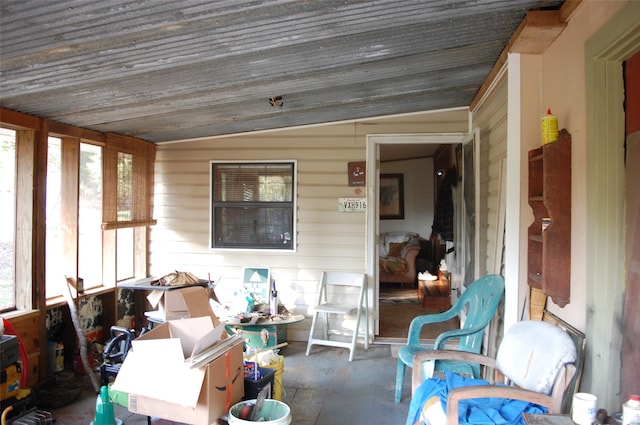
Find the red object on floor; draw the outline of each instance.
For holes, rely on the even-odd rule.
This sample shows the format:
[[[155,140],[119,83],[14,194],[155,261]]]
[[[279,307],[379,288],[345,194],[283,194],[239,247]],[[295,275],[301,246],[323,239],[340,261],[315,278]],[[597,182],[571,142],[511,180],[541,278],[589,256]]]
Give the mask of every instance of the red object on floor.
[[[6,334],[11,335],[15,335],[18,339],[19,348],[20,354],[20,359],[22,364],[20,384],[20,388],[26,388],[28,380],[28,362],[26,350],[22,340],[20,336],[16,332],[12,325],[5,317],[2,318],[5,331]]]
[[[80,354],[74,354],[73,359],[73,369],[76,374],[83,375],[86,373],[85,370]],[[90,366],[93,367],[94,363],[94,359],[93,355],[89,353],[87,356],[87,360],[88,360]]]

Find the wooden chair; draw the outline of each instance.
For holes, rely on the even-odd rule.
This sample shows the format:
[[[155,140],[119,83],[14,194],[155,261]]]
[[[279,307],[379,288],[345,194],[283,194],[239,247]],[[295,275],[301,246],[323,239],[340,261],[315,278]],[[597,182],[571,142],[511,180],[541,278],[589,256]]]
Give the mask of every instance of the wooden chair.
[[[316,304],[313,309],[313,317],[307,346],[306,355],[309,355],[312,345],[322,345],[347,348],[350,350],[349,361],[353,360],[354,354],[359,336],[363,338],[364,348],[368,349],[369,329],[367,286],[367,277],[365,273],[332,271],[324,271],[322,275],[318,292]],[[321,316],[322,328],[322,337],[317,337],[318,316]],[[350,330],[341,325],[346,321],[353,321],[353,329]],[[332,334],[344,337],[350,337],[349,340],[332,338]],[[349,302],[352,298],[354,302]]]
[[[492,319],[501,301],[504,291],[504,278],[499,275],[487,275],[473,282],[465,291],[453,307],[442,313],[417,316],[411,321],[408,333],[407,345],[399,349],[398,356],[395,395],[395,402],[400,403],[406,366],[411,367],[416,354],[423,351],[444,349],[447,342],[453,339],[459,339],[457,350],[480,353],[484,335],[484,331]],[[437,337],[433,345],[421,342],[420,337],[422,327],[435,323],[447,321],[460,316],[462,312],[466,312],[466,317],[460,329],[453,330],[444,332]],[[479,377],[479,365],[471,363],[461,364],[441,361],[433,365],[434,370],[449,370]]]
[[[505,335],[500,345],[495,359],[480,354],[451,350],[437,350],[418,353],[414,358],[412,378],[412,395],[425,380],[422,366],[424,362],[443,359],[476,362],[494,370],[494,377],[490,385],[471,386],[456,388],[448,392],[446,403],[446,425],[458,424],[460,401],[475,398],[497,398],[524,401],[548,408],[548,413],[560,413],[564,394],[576,371],[575,363],[577,358],[575,345],[568,334],[559,327],[545,321],[521,321],[512,326]],[[444,419],[444,412],[425,412],[427,403],[425,403],[421,412],[434,425],[440,423],[437,418]],[[441,403],[429,403],[429,410],[441,408]],[[508,385],[491,385],[496,383],[503,383]]]

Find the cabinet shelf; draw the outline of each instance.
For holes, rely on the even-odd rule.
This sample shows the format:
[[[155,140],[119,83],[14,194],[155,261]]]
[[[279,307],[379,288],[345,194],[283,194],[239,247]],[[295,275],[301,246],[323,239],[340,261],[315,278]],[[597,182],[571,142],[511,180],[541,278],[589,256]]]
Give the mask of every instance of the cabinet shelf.
[[[570,301],[571,227],[571,136],[564,128],[560,133],[557,141],[529,151],[529,203],[535,219],[528,229],[528,282],[531,287],[538,288],[558,306],[563,307]],[[543,220],[546,224],[543,231]]]

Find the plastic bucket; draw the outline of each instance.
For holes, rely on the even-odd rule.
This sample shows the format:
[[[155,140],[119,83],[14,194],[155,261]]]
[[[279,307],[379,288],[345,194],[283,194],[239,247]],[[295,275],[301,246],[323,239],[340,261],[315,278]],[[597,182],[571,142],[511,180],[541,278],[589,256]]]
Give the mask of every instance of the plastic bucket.
[[[275,372],[273,369],[267,368],[259,367],[259,371],[260,371],[258,379],[253,379],[252,373],[247,376],[247,374],[245,370],[244,387],[244,395],[243,400],[247,400],[256,399],[260,391],[269,386],[269,390],[267,394],[267,398],[272,399],[272,392],[274,385],[274,376]]]
[[[284,356],[280,355],[276,355],[274,356],[268,356],[266,359],[260,360],[259,365],[264,368],[272,369],[275,371],[272,389],[273,387],[272,396],[268,398],[282,401],[284,392],[283,388]],[[256,394],[249,394],[246,390],[247,387],[245,383],[245,399],[251,399],[256,397]],[[253,355],[249,356],[245,356],[245,360],[253,359]],[[246,364],[253,364],[253,362],[249,362]],[[247,376],[245,370],[245,377]]]
[[[284,356],[279,355],[277,362],[270,363],[267,367],[275,370],[274,380],[273,395],[273,399],[282,401],[283,391],[283,382],[284,360]]]
[[[291,419],[290,408],[284,403],[280,401],[271,399],[265,399],[261,412],[256,421],[250,421],[239,418],[240,413],[246,404],[255,404],[256,400],[254,399],[240,402],[231,407],[229,414],[229,424],[236,424],[240,425],[253,424],[259,422],[264,425],[287,425],[291,424]]]

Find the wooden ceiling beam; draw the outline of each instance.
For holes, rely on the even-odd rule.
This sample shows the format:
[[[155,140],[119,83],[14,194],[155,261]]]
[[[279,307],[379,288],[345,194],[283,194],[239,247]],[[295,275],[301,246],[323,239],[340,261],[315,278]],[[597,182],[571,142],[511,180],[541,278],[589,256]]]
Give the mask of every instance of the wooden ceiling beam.
[[[561,22],[561,15],[559,10],[547,11],[529,11],[526,16],[512,36],[509,45],[509,52],[515,53],[532,54],[540,54],[544,52],[549,45],[553,42],[566,26],[566,22]]]
[[[541,54],[551,44],[564,29],[580,4],[583,0],[566,0],[560,10],[529,11],[498,58],[487,78],[481,86],[470,104],[470,108],[472,112],[484,97],[507,60],[508,52],[518,53]]]

